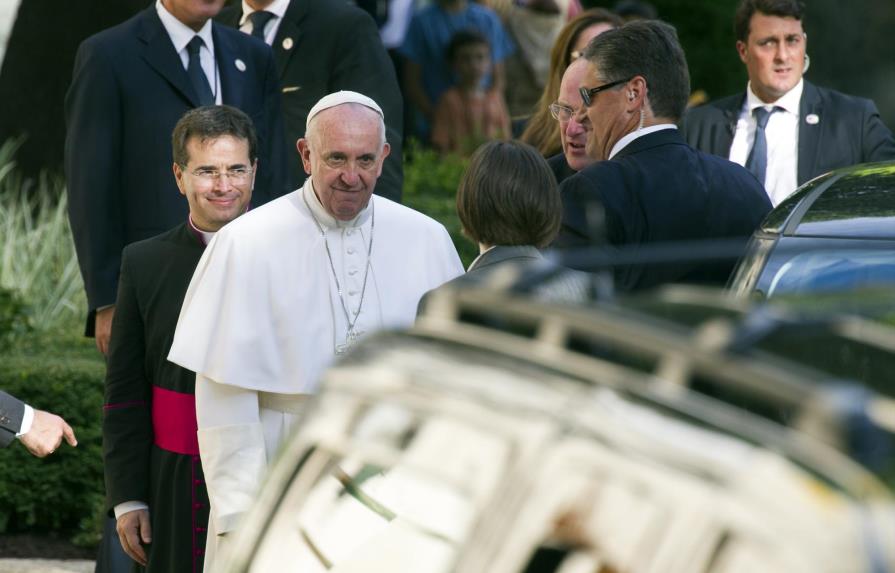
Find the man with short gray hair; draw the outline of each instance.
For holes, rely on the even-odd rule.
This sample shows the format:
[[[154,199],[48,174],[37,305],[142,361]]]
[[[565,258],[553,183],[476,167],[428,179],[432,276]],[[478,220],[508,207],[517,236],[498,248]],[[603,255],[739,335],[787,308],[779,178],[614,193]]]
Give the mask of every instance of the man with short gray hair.
[[[461,274],[463,269],[449,235],[442,225],[414,210],[372,194],[388,152],[382,111],[373,100],[356,92],[344,91],[324,96],[309,112],[306,134],[296,145],[308,177],[303,187],[246,215],[219,233],[200,262],[186,296],[169,359],[196,372],[196,405],[199,445],[211,507],[205,570],[211,570],[226,550],[227,537],[254,499],[255,491],[280,444],[299,417],[308,396],[314,393],[324,369],[339,355],[347,353],[358,340],[378,330],[411,326],[422,294]]]
[[[673,26],[657,21],[637,21],[594,37],[584,52],[589,66],[578,89],[582,104],[576,113],[580,121],[590,120],[591,129],[585,149],[597,162],[564,181],[560,189],[564,204],[564,223],[558,246],[586,245],[606,241],[612,245],[637,245],[656,242],[739,238],[744,243],[772,207],[760,184],[747,170],[726,160],[697,151],[685,143],[675,126],[684,111],[690,90],[687,63]],[[616,274],[620,290],[635,290],[675,281],[724,284],[736,260],[710,265],[686,261],[661,266],[621,268]],[[593,205],[600,205],[605,213],[605,236],[595,236],[587,215],[594,212]]]

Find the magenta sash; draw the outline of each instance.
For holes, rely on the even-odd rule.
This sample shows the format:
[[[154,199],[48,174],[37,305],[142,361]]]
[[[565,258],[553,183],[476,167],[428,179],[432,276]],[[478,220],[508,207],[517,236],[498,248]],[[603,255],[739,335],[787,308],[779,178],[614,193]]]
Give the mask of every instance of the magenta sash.
[[[199,455],[199,449],[197,437],[197,425],[194,395],[169,390],[153,385],[152,421],[156,445],[162,449],[183,455]]]

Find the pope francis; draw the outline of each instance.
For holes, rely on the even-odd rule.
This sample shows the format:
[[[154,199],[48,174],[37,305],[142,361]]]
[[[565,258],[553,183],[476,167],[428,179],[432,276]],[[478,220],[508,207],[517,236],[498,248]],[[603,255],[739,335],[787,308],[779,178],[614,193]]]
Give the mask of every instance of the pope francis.
[[[252,211],[223,228],[209,244],[195,271],[182,307],[169,360],[196,372],[196,404],[199,446],[211,508],[204,570],[213,571],[221,567],[229,536],[253,500],[268,464],[314,390],[325,367],[362,337],[377,330],[410,326],[422,294],[463,273],[460,261],[445,227],[420,213],[372,193],[390,147],[386,141],[383,112],[373,100],[359,93],[342,91],[325,96],[309,111],[305,137],[296,142],[304,168],[310,176],[302,188]]]

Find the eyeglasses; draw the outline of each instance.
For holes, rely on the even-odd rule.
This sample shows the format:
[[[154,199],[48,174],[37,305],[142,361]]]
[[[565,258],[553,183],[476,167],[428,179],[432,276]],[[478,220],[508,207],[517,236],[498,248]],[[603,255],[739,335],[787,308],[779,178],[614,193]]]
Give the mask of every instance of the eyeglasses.
[[[253,169],[246,167],[236,167],[225,171],[221,171],[217,169],[200,168],[189,172],[194,176],[206,183],[210,184],[220,179],[222,175],[226,175],[227,179],[233,184],[237,185],[246,183],[253,173]]]
[[[568,122],[576,110],[558,103],[551,103],[549,109],[553,118],[561,122]]]
[[[593,100],[593,96],[600,92],[617,86],[626,83],[633,78],[629,78],[612,82],[593,88],[588,88],[582,87],[578,89],[585,107],[590,107]]]

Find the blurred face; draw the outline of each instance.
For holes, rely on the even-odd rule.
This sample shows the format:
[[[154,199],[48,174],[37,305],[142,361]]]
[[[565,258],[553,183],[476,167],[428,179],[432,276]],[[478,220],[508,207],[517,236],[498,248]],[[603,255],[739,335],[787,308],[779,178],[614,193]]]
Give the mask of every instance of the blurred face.
[[[320,112],[313,120],[308,137],[299,140],[297,146],[305,170],[311,177],[315,193],[326,211],[336,219],[345,221],[353,219],[368,203],[382,170],[382,165],[390,150],[388,143],[381,145],[381,125],[378,114],[374,111],[358,104],[344,104]]]
[[[619,139],[636,128],[640,118],[636,100],[627,98],[629,93],[633,96],[628,87],[631,82],[596,93],[591,96],[591,105],[587,108],[582,103],[575,117],[580,122],[585,122],[585,117],[590,121],[591,128],[586,147],[587,155],[596,160],[607,160],[612,148]],[[605,78],[592,62],[587,62],[587,67],[579,86],[589,89],[605,85],[623,78]]]
[[[568,67],[562,78],[557,104],[571,111],[568,118],[564,119],[564,114],[559,119],[559,126],[563,152],[570,167],[577,172],[593,163],[594,159],[587,154],[586,147],[589,132],[591,128],[590,121],[587,115],[576,113],[583,104],[578,89],[582,82],[587,71],[587,60],[577,60]]]
[[[202,28],[206,21],[217,15],[224,5],[225,0],[162,0],[162,3],[167,10],[180,21],[194,30],[197,31]]]
[[[480,85],[482,80],[488,73],[490,66],[490,50],[487,44],[467,44],[459,48],[454,55],[453,68],[455,74],[456,74],[459,85],[466,87],[472,87]]]
[[[187,166],[173,165],[174,173],[179,190],[188,199],[191,219],[198,228],[205,231],[216,231],[245,211],[251,198],[254,181],[254,168],[258,165],[250,163],[248,141],[230,136],[223,136],[218,138],[202,141],[195,137],[188,139],[186,147],[189,159]]]
[[[570,61],[578,59],[590,40],[602,33],[609,30],[613,29],[612,25],[608,23],[596,23],[582,30],[571,47],[570,56]]]
[[[737,41],[737,49],[741,60],[746,66],[753,91],[763,101],[769,103],[774,102],[790,90],[800,81],[803,72],[806,49],[806,38],[800,21],[790,17],[770,16],[757,12],[751,17],[749,35],[746,42]]]

